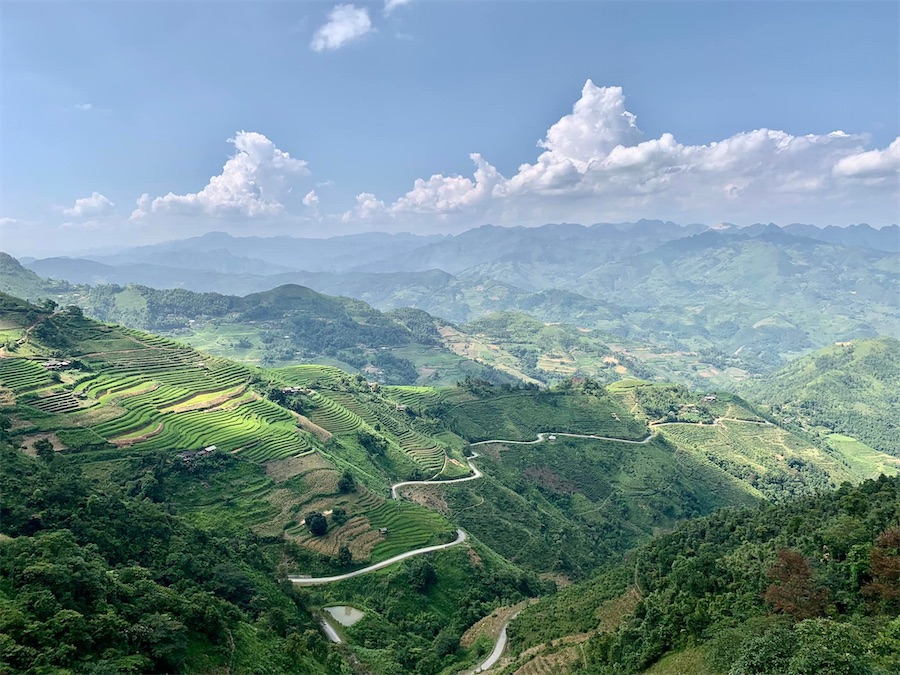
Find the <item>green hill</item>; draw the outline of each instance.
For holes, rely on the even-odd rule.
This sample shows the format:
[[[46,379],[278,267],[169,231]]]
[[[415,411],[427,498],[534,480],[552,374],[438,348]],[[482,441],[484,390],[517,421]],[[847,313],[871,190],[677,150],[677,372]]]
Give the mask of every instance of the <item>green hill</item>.
[[[770,376],[747,384],[747,394],[767,405],[774,417],[788,425],[795,425],[826,438],[836,434],[852,437],[877,450],[900,456],[900,341],[889,337],[837,344],[798,360]]]
[[[269,580],[293,573],[321,576],[355,569],[422,546],[443,542],[461,525],[470,536],[464,545],[334,585],[300,592],[303,612],[346,602],[365,609],[368,618],[343,633],[360,662],[375,673],[420,671],[429,675],[474,663],[490,647],[482,641],[460,646],[459,635],[493,610],[591,576],[655,534],[728,505],[783,498],[871,475],[871,466],[847,464],[776,425],[765,424],[746,401],[719,392],[715,401],[679,386],[624,382],[608,389],[591,380],[565,380],[549,390],[470,377],[455,387],[383,386],[325,363],[265,369],[210,355],[170,338],[91,320],[77,307],[38,306],[0,295],[0,319],[5,327],[0,365],[0,430],[15,450],[17,473],[47,461],[61,475],[80,473],[104,494],[159,505],[197,536],[222,537],[235,547],[234,565]],[[257,296],[247,307],[263,322],[297,302],[310,302],[312,317],[333,311],[320,330],[330,331],[348,316],[375,335],[429,335],[429,321],[416,311],[366,317],[366,306],[336,304],[304,288]],[[294,625],[253,605],[229,624],[241,660],[260,651],[288,649]],[[166,623],[185,650],[171,652],[195,669],[214,669],[222,657],[203,638]],[[82,549],[95,542],[76,533],[74,543],[65,541],[66,559],[83,558],[99,570],[120,569],[118,560]],[[467,452],[485,475],[466,482],[407,487],[393,500],[390,485],[402,480],[451,479],[470,475]],[[3,503],[3,515],[40,513],[46,493],[30,488],[33,496]],[[16,532],[15,560],[26,560],[41,547],[35,532]],[[312,641],[299,657],[311,659],[309,669],[339,667]],[[0,592],[17,597],[12,580],[16,561],[1,569]],[[162,596],[180,586],[146,562]],[[233,593],[226,583],[187,576],[212,593]],[[314,533],[305,518],[321,513],[326,532]],[[109,659],[132,654],[114,641]],[[100,655],[76,640],[75,647],[95,661]],[[9,644],[28,646],[26,633],[16,633]],[[259,662],[277,664],[285,657],[268,654]],[[243,627],[264,622],[271,634]],[[131,535],[122,533],[115,546],[126,547]],[[27,620],[43,625],[48,617],[36,614]],[[245,593],[263,593],[235,580]],[[559,433],[532,443],[539,432]],[[608,437],[574,439],[565,433]],[[124,604],[122,615],[140,617]]]
[[[247,532],[235,537],[208,532],[171,513],[173,507],[108,481],[87,479],[73,459],[51,452],[37,459],[26,456],[0,438],[0,477],[3,487],[0,534],[0,666],[4,672],[204,672],[243,671],[324,673],[337,671],[326,642],[318,633],[307,603],[276,582],[277,563],[284,549]]]
[[[0,251],[0,291],[21,298],[29,300],[36,300],[44,298],[56,298],[61,294],[68,293],[74,289],[68,282],[45,279],[20,264],[18,260],[6,253]]]
[[[659,537],[631,553],[624,564],[585,583],[573,585],[523,611],[508,629],[515,661],[505,672],[636,673],[704,673],[710,675],[783,675],[846,674],[888,675],[900,668],[900,625],[897,587],[900,504],[900,478],[884,478],[779,505],[727,510],[680,525],[672,534]]]

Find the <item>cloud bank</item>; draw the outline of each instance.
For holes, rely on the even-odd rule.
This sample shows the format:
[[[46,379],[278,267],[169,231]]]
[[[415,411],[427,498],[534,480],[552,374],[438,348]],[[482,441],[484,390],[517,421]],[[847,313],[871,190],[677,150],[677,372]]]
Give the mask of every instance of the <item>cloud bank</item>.
[[[508,179],[478,153],[470,154],[476,168],[472,177],[438,175],[416,180],[410,190],[389,204],[368,193],[359,196],[357,207],[343,214],[344,222],[359,220],[408,221],[425,215],[445,219],[464,216],[472,225],[489,218],[494,222],[544,222],[549,219],[595,222],[600,219],[657,216],[669,218],[783,220],[787,215],[815,220],[823,211],[819,205],[827,202],[866,209],[854,220],[861,220],[873,206],[884,214],[897,205],[900,170],[900,138],[883,150],[866,150],[867,137],[837,131],[822,135],[795,136],[782,131],[761,128],[705,145],[684,145],[668,132],[655,139],[644,139],[635,116],[627,110],[621,87],[598,87],[588,79],[572,112],[553,124],[537,145],[543,150],[532,164],[523,164]]]
[[[480,153],[469,154],[475,168],[471,176],[437,174],[415,180],[412,187],[390,200],[365,190],[356,196],[355,202],[336,214],[320,210],[319,195],[307,185],[305,198],[294,200],[295,213],[283,205],[282,197],[310,174],[307,162],[292,157],[261,133],[241,131],[231,140],[237,151],[198,193],[141,196],[131,220],[172,215],[191,217],[198,228],[203,224],[202,216],[225,216],[293,231],[313,221],[318,229],[353,231],[366,229],[436,231],[460,230],[485,223],[527,225],[564,221],[588,223],[649,217],[694,222],[814,222],[821,225],[869,221],[875,224],[896,223],[900,196],[900,137],[884,149],[871,149],[865,136],[836,131],[826,134],[795,135],[773,129],[756,129],[703,145],[685,145],[668,132],[657,138],[645,138],[635,115],[628,111],[621,87],[598,87],[588,79],[571,111],[551,126],[537,144],[536,158],[506,177]],[[97,215],[112,204],[97,192],[77,202],[66,214]]]
[[[109,214],[114,208],[114,203],[102,194],[94,190],[90,196],[77,199],[72,207],[62,211],[64,215],[75,218],[95,217]]]

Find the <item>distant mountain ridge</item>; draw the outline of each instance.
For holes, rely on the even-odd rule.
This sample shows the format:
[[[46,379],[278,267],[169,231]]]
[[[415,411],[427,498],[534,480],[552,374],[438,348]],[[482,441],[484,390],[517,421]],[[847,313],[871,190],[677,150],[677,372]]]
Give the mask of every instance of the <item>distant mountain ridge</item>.
[[[455,236],[371,233],[326,239],[234,237],[221,232],[87,259],[57,258],[31,261],[29,270],[73,283],[139,285],[162,289],[175,288],[242,296],[292,284],[364,301],[383,311],[411,306],[456,323],[466,323],[497,312],[525,312],[539,320],[595,329],[682,352],[715,349],[734,360],[746,357],[779,368],[788,359],[837,341],[884,335],[900,337],[900,255],[895,250],[900,228],[892,226],[877,230],[867,225],[819,229],[812,226],[761,224],[741,228],[725,223],[711,227],[645,220],[633,223],[582,225],[562,223],[533,228],[481,226]]]

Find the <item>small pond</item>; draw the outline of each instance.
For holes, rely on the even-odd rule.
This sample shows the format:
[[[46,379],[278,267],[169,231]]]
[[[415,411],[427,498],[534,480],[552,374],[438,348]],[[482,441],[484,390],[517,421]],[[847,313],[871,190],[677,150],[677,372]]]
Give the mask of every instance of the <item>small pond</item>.
[[[353,625],[364,617],[364,612],[351,606],[333,606],[324,608],[331,616],[343,626],[348,627]]]

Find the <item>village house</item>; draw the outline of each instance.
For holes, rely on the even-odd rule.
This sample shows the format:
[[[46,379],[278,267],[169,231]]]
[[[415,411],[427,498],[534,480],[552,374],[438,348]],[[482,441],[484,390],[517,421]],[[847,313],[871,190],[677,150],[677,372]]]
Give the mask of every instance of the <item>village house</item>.
[[[70,368],[72,365],[71,361],[67,360],[59,360],[51,359],[43,364],[43,368],[50,370],[62,370]]]

